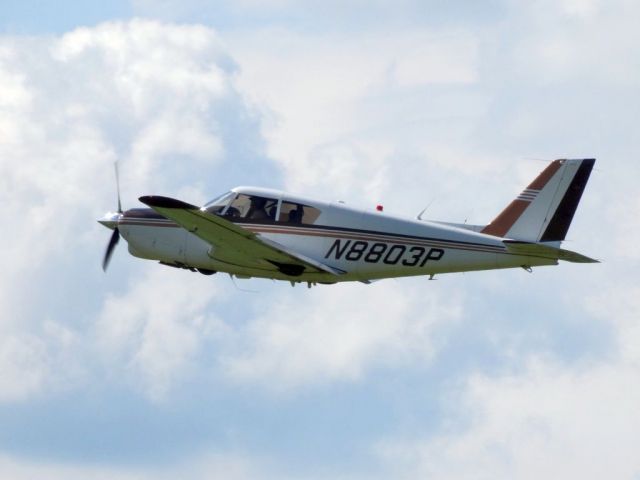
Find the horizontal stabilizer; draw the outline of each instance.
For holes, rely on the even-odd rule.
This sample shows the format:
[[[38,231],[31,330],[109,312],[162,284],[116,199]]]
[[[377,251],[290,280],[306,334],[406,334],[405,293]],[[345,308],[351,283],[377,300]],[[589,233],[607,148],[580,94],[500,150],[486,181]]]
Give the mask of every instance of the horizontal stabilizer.
[[[509,253],[526,256],[538,257],[556,259],[576,263],[600,263],[599,261],[585,256],[576,252],[538,243],[533,243],[509,240],[504,240],[503,242]]]

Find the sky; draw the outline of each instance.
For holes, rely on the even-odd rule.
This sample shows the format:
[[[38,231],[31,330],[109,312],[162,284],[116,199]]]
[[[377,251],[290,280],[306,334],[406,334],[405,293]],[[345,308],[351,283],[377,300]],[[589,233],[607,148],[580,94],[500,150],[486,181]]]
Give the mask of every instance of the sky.
[[[637,114],[640,109],[639,4],[628,0],[442,1],[140,0],[106,2],[3,0],[0,4],[0,193],[2,225],[0,287],[0,477],[67,479],[330,479],[640,478],[640,287],[637,281],[640,201]],[[264,280],[233,280],[222,274],[206,277],[130,257],[121,242],[105,275],[100,264],[110,233],[94,221],[117,206],[113,164],[119,162],[123,207],[138,207],[141,194],[162,194],[200,204],[237,185],[265,186],[365,206],[384,204],[386,211],[414,215],[428,205],[426,218],[486,224],[549,162],[557,158],[597,158],[597,162],[564,246],[599,259],[603,263],[461,274],[308,288]]]

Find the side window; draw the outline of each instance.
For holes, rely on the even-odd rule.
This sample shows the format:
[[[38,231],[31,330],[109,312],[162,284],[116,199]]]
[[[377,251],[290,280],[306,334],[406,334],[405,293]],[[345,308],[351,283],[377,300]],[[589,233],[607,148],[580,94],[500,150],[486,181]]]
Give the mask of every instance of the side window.
[[[321,212],[316,208],[306,205],[283,201],[281,207],[280,213],[278,221],[286,223],[311,224],[318,218]]]
[[[274,220],[277,208],[278,200],[264,197],[239,194],[230,205],[226,212],[226,216],[233,218],[239,218],[258,221],[261,220]]]

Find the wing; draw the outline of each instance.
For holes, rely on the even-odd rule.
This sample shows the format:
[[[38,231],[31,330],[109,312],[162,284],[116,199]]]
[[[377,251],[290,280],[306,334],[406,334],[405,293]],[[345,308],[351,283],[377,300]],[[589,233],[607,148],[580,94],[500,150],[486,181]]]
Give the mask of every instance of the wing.
[[[243,228],[221,217],[202,210],[198,207],[179,200],[161,196],[142,196],[139,200],[167,218],[172,220],[185,229],[211,245],[215,248],[215,257],[221,260],[238,265],[262,268],[275,268],[283,274],[291,276],[299,276],[305,273],[328,273],[334,275],[343,275],[345,271],[335,268],[296,252],[286,246]]]

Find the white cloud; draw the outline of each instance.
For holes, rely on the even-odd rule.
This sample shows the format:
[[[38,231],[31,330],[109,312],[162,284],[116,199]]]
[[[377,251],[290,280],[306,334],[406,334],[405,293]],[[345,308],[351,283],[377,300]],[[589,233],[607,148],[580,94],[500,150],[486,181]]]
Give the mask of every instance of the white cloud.
[[[515,60],[521,70],[529,79],[542,84],[570,81],[596,82],[613,88],[621,86],[631,86],[636,83],[640,72],[636,63],[632,60],[640,35],[635,26],[640,10],[637,3],[626,0],[617,0],[604,3],[597,0],[565,0],[560,2],[554,1],[533,2],[526,4],[514,1],[512,10],[515,24],[521,25],[522,33],[514,48]]]
[[[640,323],[638,319],[640,315],[640,288],[633,283],[627,283],[625,279],[620,278],[613,288],[605,288],[603,292],[592,296],[587,303],[588,309],[593,315],[605,319],[613,326],[617,336],[618,351],[621,361],[627,362],[640,368]]]
[[[36,333],[3,327],[0,341],[0,402],[18,402],[38,394],[44,387],[56,392],[68,389],[84,380],[88,369],[76,360],[83,354],[84,347],[77,333],[63,324],[46,319]]]
[[[477,40],[471,35],[460,30],[455,30],[438,34],[408,34],[398,45],[393,41],[387,47],[398,55],[392,62],[393,75],[399,87],[404,88],[442,84],[451,85],[460,84],[471,84],[478,80]]]
[[[461,390],[451,394],[452,399],[460,394],[462,399],[450,407],[445,428],[431,439],[391,440],[378,444],[378,453],[408,478],[506,478],[527,479],[555,477],[597,479],[606,477],[631,479],[640,474],[640,460],[636,454],[640,436],[640,389],[636,383],[640,372],[640,331],[637,326],[640,304],[637,287],[618,287],[593,298],[587,306],[588,312],[616,325],[617,338],[620,349],[609,357],[596,362],[590,361],[569,365],[540,356],[531,357],[525,370],[517,373],[494,377],[479,373],[471,374]]]
[[[470,204],[488,219],[509,200],[505,190],[515,193],[540,169],[538,164],[510,166],[508,161],[569,145],[594,146],[581,128],[591,124],[591,118],[567,118],[565,100],[592,72],[603,86],[633,86],[638,71],[631,60],[636,29],[633,3],[619,3],[604,12],[600,3],[568,1],[525,8],[516,1],[499,28],[411,28],[354,34],[295,33],[291,30],[235,31],[225,38],[241,65],[239,73],[209,28],[137,20],[79,29],[61,37],[0,39],[0,186],[4,225],[11,225],[11,235],[3,236],[0,316],[0,402],[20,402],[62,388],[112,380],[159,402],[171,402],[173,393],[196,372],[223,387],[224,407],[237,414],[248,410],[235,402],[239,384],[250,396],[264,388],[294,393],[313,386],[333,387],[340,403],[340,384],[360,382],[369,393],[379,369],[429,373],[409,393],[449,401],[456,395],[438,390],[432,374],[463,382],[462,404],[452,403],[441,433],[418,424],[427,436],[399,437],[379,446],[397,477],[475,478],[479,477],[632,476],[639,468],[632,449],[638,442],[637,292],[631,289],[621,296],[610,290],[590,306],[590,314],[605,318],[617,333],[619,351],[600,363],[567,365],[557,359],[568,344],[560,327],[541,330],[557,345],[541,347],[520,330],[485,334],[512,348],[498,357],[510,373],[535,349],[527,370],[496,377],[486,373],[485,355],[477,354],[474,375],[437,364],[440,326],[461,317],[470,322],[482,321],[467,300],[472,296],[488,313],[500,301],[500,315],[518,320],[523,307],[549,317],[559,314],[555,304],[529,284],[503,272],[436,282],[388,281],[371,286],[341,285],[302,292],[282,284],[255,298],[218,306],[226,279],[201,277],[127,259],[129,278],[122,284],[96,281],[95,271],[108,233],[92,221],[97,212],[115,205],[111,162],[120,158],[125,202],[139,191],[186,192],[193,198],[206,197],[203,182],[232,166],[226,129],[232,129],[238,143],[254,142],[257,134],[229,122],[229,115],[251,116],[236,89],[251,97],[261,115],[270,153],[278,158],[291,189],[372,201],[390,197],[395,209],[417,214],[436,194],[451,193],[445,208],[464,219]],[[83,466],[75,453],[72,465],[30,463],[6,457],[0,459],[0,477],[132,478],[188,476],[192,478],[254,478],[267,475],[244,458],[226,454],[154,471]],[[592,217],[590,242],[619,245],[630,270],[634,270],[632,211],[624,208],[634,175],[628,159],[635,137],[632,133],[615,147],[624,154],[607,197],[585,198],[580,218]],[[558,298],[576,298],[578,279],[597,275],[596,267],[564,268],[552,272],[565,280]],[[232,441],[242,445],[255,433],[255,410],[245,420],[230,420]],[[614,263],[601,282],[635,282],[633,274],[620,275]],[[530,87],[570,82],[551,99]],[[285,466],[291,462],[291,452],[254,445],[247,448],[264,448]],[[455,331],[473,348],[482,342],[465,332]],[[612,141],[603,133],[602,150],[611,156]],[[338,424],[333,435],[351,438],[349,429]],[[633,104],[634,98],[620,110],[606,106],[611,119]],[[513,117],[500,110],[501,102],[513,104]],[[105,299],[92,290],[119,289]],[[403,404],[401,417],[421,415]],[[555,142],[544,138],[545,129],[557,130]],[[255,165],[241,161],[242,174]],[[265,406],[266,424],[275,417]],[[355,438],[361,448],[371,438]],[[329,412],[328,423],[340,421]],[[609,227],[614,213],[618,227]]]
[[[621,209],[615,204],[609,205],[607,213],[612,230],[616,232],[614,236],[615,240],[615,249],[616,255],[625,258],[636,261],[640,260],[640,250],[636,239],[640,238],[640,224],[634,220],[640,217],[640,195],[629,193],[627,200],[626,208]],[[631,175],[632,178],[636,178],[636,175]]]
[[[438,326],[455,321],[459,316],[458,295],[450,292],[447,300],[436,287],[430,288],[427,296],[424,291],[396,283],[367,285],[341,285],[336,287],[316,289],[308,294],[294,290],[289,294],[281,294],[278,302],[272,304],[242,331],[238,352],[232,352],[223,361],[227,374],[236,381],[258,383],[276,391],[285,391],[301,386],[322,384],[335,381],[360,381],[374,366],[389,366],[412,365],[424,369],[439,347],[434,341],[434,332]]]
[[[574,15],[580,17],[591,17],[597,14],[602,8],[602,2],[599,0],[566,0],[557,2],[568,15]]]
[[[202,345],[206,343],[221,325],[219,320],[207,312],[207,308],[219,293],[215,283],[208,282],[198,275],[158,268],[152,265],[143,277],[134,279],[125,294],[117,296],[108,296],[96,325],[95,337],[103,357],[104,367],[112,377],[127,376],[132,384],[137,386],[153,400],[160,401],[196,369],[195,361]]]
[[[0,343],[0,401],[11,401],[23,399],[39,389],[49,373],[46,351],[46,346],[42,340],[31,336],[21,335],[4,336]]]
[[[78,234],[76,224],[95,213],[94,203],[104,203],[113,197],[112,161],[121,159],[124,189],[134,184],[139,188],[166,184],[181,167],[171,157],[190,156],[192,170],[219,161],[222,150],[220,138],[214,123],[215,103],[231,95],[229,75],[218,66],[222,57],[215,35],[207,28],[168,26],[153,22],[133,21],[80,29],[54,39],[3,38],[3,61],[0,70],[1,89],[8,92],[6,105],[0,113],[0,126],[3,134],[0,146],[0,168],[5,221],[12,221],[16,241],[7,245],[12,263],[37,262],[66,246]],[[39,241],[54,229],[58,233],[46,242]]]
[[[124,208],[134,206],[131,192],[188,192],[197,201],[213,195],[202,170],[215,174],[233,142],[251,144],[258,137],[255,129],[239,120],[251,116],[233,85],[234,67],[211,29],[201,26],[177,26],[142,19],[80,28],[57,37],[0,37],[0,192],[3,225],[11,225],[11,234],[3,238],[0,286],[0,376],[3,387],[2,400],[24,398],[69,380],[64,372],[73,370],[72,365],[85,363],[84,352],[53,334],[46,324],[66,329],[72,337],[84,337],[95,306],[87,306],[84,298],[98,293],[72,291],[71,285],[82,275],[88,285],[104,284],[97,279],[101,251],[109,235],[94,219],[105,210],[115,208],[114,160],[119,159]],[[193,332],[161,318],[143,327],[145,337],[133,362],[149,382],[148,388],[160,396],[197,343]],[[142,323],[155,312],[142,309],[133,320]],[[182,297],[175,304],[185,306]],[[201,292],[206,300],[211,292]],[[236,124],[221,128],[235,119]]]
[[[337,195],[348,195],[373,200],[387,190],[384,178],[398,161],[394,156],[404,133],[413,132],[412,124],[423,120],[434,113],[410,102],[418,88],[442,85],[452,86],[472,84],[477,81],[477,38],[472,34],[457,29],[445,30],[412,30],[394,33],[386,36],[366,34],[357,37],[337,34],[323,35],[303,35],[279,29],[233,34],[230,48],[241,67],[239,85],[265,113],[264,130],[271,154],[285,169],[287,188],[298,190],[330,191]],[[468,110],[469,102],[456,101],[448,106],[450,116],[452,105],[464,104]],[[384,97],[384,108],[379,104]]]
[[[132,480],[190,478],[196,480],[209,480],[222,479],[237,480],[263,478],[276,478],[265,473],[264,467],[260,461],[233,452],[219,453],[214,452],[200,455],[191,455],[188,461],[164,468],[155,466],[140,467],[132,466],[116,467],[112,466],[85,464],[70,464],[51,462],[39,462],[5,456],[0,456],[0,477],[15,480],[26,480],[36,478],[46,478],[50,480]]]
[[[502,478],[531,479],[544,477],[617,478],[634,478],[640,471],[640,463],[635,452],[638,443],[640,390],[633,386],[639,373],[637,367],[619,364],[586,369],[582,371],[567,371],[562,364],[534,362],[524,375],[494,379],[481,376],[473,377],[467,387],[464,398],[471,425],[427,441],[389,442],[380,446],[380,453],[404,472],[407,478]]]
[[[200,174],[194,187],[194,172],[220,165],[225,155],[229,102],[238,117],[251,116],[236,89],[236,70],[213,32],[205,27],[167,25],[152,21],[134,20],[81,28],[54,38],[3,38],[0,81],[11,95],[0,115],[0,125],[7,135],[0,146],[5,221],[14,225],[2,282],[3,327],[7,332],[5,352],[21,346],[21,355],[5,355],[5,374],[13,383],[23,369],[22,383],[12,398],[36,394],[60,376],[49,369],[55,355],[59,364],[93,364],[95,351],[77,351],[63,343],[53,355],[38,321],[20,306],[29,290],[44,289],[54,274],[45,265],[75,250],[82,252],[99,239],[101,250],[108,235],[92,222],[98,204],[113,208],[112,161],[120,159],[124,206],[130,206],[127,192],[153,190],[186,192],[204,198]],[[271,144],[289,174],[290,185],[330,185],[336,194],[355,190],[373,200],[387,188],[392,144],[386,141],[335,141],[335,137],[361,128],[363,100],[390,88],[410,89],[424,84],[475,81],[475,39],[460,32],[422,34],[416,31],[390,41],[369,37],[360,42],[344,41],[344,51],[337,55],[333,45],[283,32],[267,32],[248,39],[244,46],[274,42],[281,53],[264,57],[244,49],[247,71],[237,84],[260,105],[265,98],[282,109],[285,124]],[[273,307],[247,330],[231,330],[227,337],[254,350],[248,355],[234,351],[226,358],[231,377],[255,381],[261,368],[281,373],[287,386],[361,377],[372,365],[397,362],[402,355],[422,355],[413,342],[419,341],[432,354],[430,340],[432,318],[412,317],[409,312],[418,302],[417,296],[391,287],[395,307],[381,301],[371,292],[357,294],[360,302],[388,309],[388,318],[376,316],[374,309],[348,307],[353,286],[311,293],[312,302],[305,307],[307,320],[299,325],[285,317],[282,304]],[[197,275],[178,285],[178,271],[134,273],[130,293],[109,297],[98,314],[97,343],[104,358],[115,358],[108,371],[136,384],[153,399],[160,400],[189,372],[206,336],[204,322],[224,326],[203,312],[216,295]],[[427,307],[448,318],[456,316],[453,305],[435,302]],[[314,352],[314,361],[289,364],[288,356],[304,357],[305,349]],[[41,265],[41,283],[22,267],[33,263]],[[339,295],[330,319],[318,307]],[[68,327],[71,336],[85,338],[85,323]],[[256,132],[232,132],[251,143]],[[325,340],[336,348],[328,350],[314,339]],[[188,170],[177,158],[189,158]],[[293,295],[287,302],[292,307],[299,301]],[[189,298],[195,292],[201,292],[198,301]],[[339,317],[349,319],[343,324],[333,322]]]

